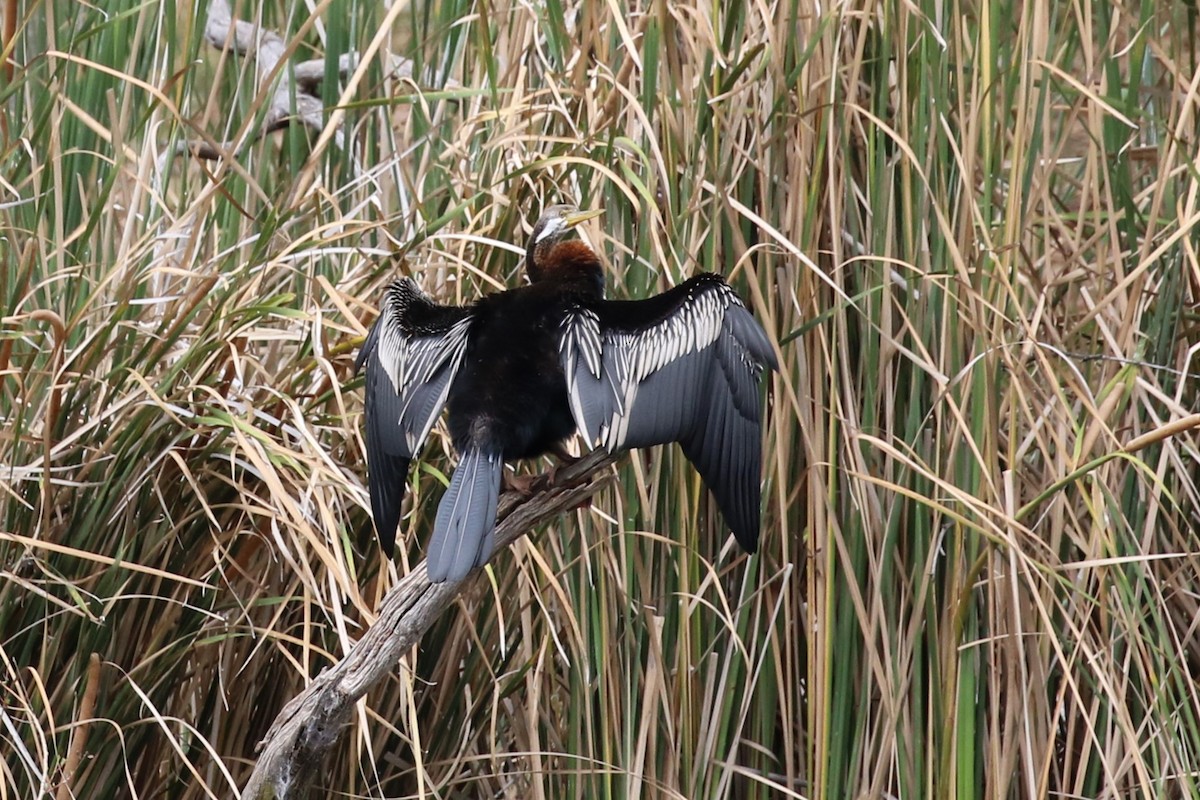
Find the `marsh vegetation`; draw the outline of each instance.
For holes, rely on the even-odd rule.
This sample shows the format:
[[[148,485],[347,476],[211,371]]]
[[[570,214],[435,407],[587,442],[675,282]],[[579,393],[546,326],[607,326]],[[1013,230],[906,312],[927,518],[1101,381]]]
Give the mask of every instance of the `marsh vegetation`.
[[[674,448],[630,454],[599,498],[503,551],[384,684],[369,694],[324,769],[324,790],[357,797],[990,798],[1043,797],[1180,798],[1200,795],[1200,564],[1196,411],[1200,110],[1195,8],[1185,3],[671,3],[264,1],[234,11],[282,34],[291,61],[328,58],[320,89],[329,136],[295,124],[215,161],[166,156],[181,140],[239,141],[262,126],[266,105],[250,60],[204,43],[205,3],[45,0],[21,3],[0,103],[0,754],[0,797],[201,797],[234,795],[275,712],[363,633],[387,588],[421,557],[450,462],[444,430],[434,430],[394,566],[382,561],[369,529],[355,351],[387,282],[407,273],[443,302],[460,302],[521,281],[520,247],[541,206],[566,199],[607,213],[592,229],[613,297],[642,298],[704,270],[726,275],[777,342],[782,368],[768,386],[762,545],[754,558],[740,553],[687,460]],[[368,56],[339,79],[336,57],[353,49]],[[411,77],[384,69],[394,55],[412,59]]]

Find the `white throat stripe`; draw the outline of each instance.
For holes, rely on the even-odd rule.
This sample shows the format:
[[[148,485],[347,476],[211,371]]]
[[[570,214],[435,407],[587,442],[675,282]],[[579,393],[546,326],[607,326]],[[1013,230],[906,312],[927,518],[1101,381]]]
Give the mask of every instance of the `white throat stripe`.
[[[564,221],[560,218],[555,218],[548,222],[545,227],[538,235],[535,239],[535,243],[540,242],[562,230],[564,227]]]

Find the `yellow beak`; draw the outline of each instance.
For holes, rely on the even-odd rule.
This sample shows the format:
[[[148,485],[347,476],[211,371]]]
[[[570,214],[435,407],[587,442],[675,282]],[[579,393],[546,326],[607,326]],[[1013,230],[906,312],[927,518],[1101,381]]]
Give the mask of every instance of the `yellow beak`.
[[[573,228],[583,222],[598,217],[604,213],[604,209],[596,209],[592,210],[572,212],[564,215],[563,220],[567,229]]]

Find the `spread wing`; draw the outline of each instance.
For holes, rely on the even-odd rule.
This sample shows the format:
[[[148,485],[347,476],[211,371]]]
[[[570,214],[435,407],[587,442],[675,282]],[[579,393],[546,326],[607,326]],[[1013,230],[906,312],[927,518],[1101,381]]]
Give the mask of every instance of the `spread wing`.
[[[562,324],[560,351],[573,415],[581,433],[593,444],[598,440],[609,452],[676,441],[704,479],[739,543],[750,553],[756,549],[760,523],[761,426],[759,384],[763,367],[778,368],[769,338],[731,288],[719,276],[708,274],[696,277],[662,294],[644,301],[595,301],[578,303],[569,310]]]
[[[465,350],[472,314],[469,308],[435,305],[410,278],[396,280],[387,291],[381,313],[371,329],[356,360],[356,373],[365,363],[365,428],[372,513],[381,548],[391,558],[411,459],[418,453],[441,411]]]

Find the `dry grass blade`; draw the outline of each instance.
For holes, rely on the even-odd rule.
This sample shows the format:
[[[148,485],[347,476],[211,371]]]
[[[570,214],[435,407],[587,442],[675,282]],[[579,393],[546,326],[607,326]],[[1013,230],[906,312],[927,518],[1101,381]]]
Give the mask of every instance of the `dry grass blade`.
[[[313,787],[360,797],[1045,797],[1190,797],[1200,794],[1200,586],[1197,352],[1200,96],[1195,13],[1187,4],[816,4],[366,2],[232,4],[231,38],[204,34],[229,4],[45,1],[4,13],[6,68],[0,114],[0,796],[226,796],[248,780],[272,718],[365,640],[385,596],[419,564],[452,457],[444,430],[435,430],[408,492],[398,564],[383,563],[369,537],[355,352],[385,283],[402,271],[443,302],[465,302],[520,280],[520,248],[541,205],[564,200],[607,209],[589,235],[605,259],[612,298],[642,298],[703,270],[725,274],[778,342],[781,368],[766,396],[763,538],[757,556],[740,556],[691,465],[673,448],[632,454],[588,509],[560,515],[495,558],[484,580],[446,604],[419,645],[360,698]],[[173,158],[199,136],[218,159]],[[272,118],[303,111],[304,122],[262,137]],[[249,57],[263,31],[274,31],[269,58]]]

